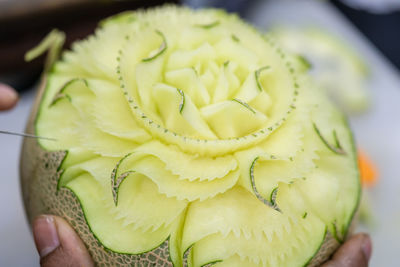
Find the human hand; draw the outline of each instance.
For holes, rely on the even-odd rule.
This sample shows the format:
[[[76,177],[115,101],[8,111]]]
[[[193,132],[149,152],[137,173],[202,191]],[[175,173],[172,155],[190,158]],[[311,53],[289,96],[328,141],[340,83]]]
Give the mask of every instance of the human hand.
[[[66,266],[81,267],[92,267],[94,264],[85,246],[79,237],[69,224],[63,219],[57,216],[47,215],[41,215],[34,220],[33,227],[33,233],[35,242],[40,258],[40,263],[42,267],[62,267]]]
[[[75,232],[64,219],[56,216],[44,215],[46,216],[39,216],[34,222],[33,227],[33,231],[36,245],[41,258],[40,262],[42,267],[71,266],[86,266],[84,267],[94,266],[93,262],[88,252],[83,243]],[[349,239],[344,245],[342,245],[329,262],[325,263],[322,267],[367,267],[372,249],[370,238],[367,234],[356,234]]]
[[[16,104],[18,100],[18,95],[12,88],[7,85],[3,84],[0,83],[0,111],[8,110],[14,107]]]
[[[348,240],[338,249],[329,262],[325,263],[322,267],[367,267],[372,251],[372,243],[370,237],[364,233],[360,233],[353,236]]]

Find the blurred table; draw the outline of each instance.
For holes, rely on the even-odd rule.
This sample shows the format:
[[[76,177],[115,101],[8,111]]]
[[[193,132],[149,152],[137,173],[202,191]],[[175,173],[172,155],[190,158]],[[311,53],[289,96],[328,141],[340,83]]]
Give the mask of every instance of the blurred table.
[[[31,267],[39,266],[39,258],[35,248],[31,234],[25,217],[20,189],[18,165],[19,165],[19,155],[21,147],[22,139],[11,136],[0,135],[0,210],[1,214],[0,219],[0,235],[1,239],[0,246],[0,266]],[[24,128],[29,114],[30,108],[34,95],[34,91],[32,90],[23,95],[18,105],[13,111],[0,113],[0,128],[5,129],[22,132]]]

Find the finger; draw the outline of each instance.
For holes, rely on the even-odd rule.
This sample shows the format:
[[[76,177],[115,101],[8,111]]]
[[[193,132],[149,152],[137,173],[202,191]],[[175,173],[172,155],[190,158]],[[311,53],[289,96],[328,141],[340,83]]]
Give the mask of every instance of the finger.
[[[80,238],[65,220],[57,216],[43,215],[35,219],[33,226],[33,232],[36,246],[40,256],[40,263],[42,267],[71,266],[76,266],[89,267],[94,266],[93,262],[86,248]]]
[[[367,234],[362,233],[352,236],[343,246],[342,245],[339,249],[334,255],[331,261],[327,262],[323,267],[367,267],[372,251],[372,244],[370,238]]]
[[[18,95],[10,86],[3,84],[0,83],[0,111],[2,110],[6,110],[10,109],[14,107],[18,100]]]

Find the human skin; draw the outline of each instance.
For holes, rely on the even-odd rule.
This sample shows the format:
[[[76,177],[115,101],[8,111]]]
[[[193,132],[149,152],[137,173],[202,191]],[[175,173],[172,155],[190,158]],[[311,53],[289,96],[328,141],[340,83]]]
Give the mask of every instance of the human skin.
[[[7,85],[3,84],[0,84],[0,111],[8,110],[14,107],[16,104],[18,100],[18,95],[12,88]]]
[[[65,220],[60,217],[51,215],[41,215],[34,220],[33,227],[33,233],[36,247],[40,257],[40,263],[42,267],[56,267],[73,266],[92,267],[94,264],[85,246],[79,237],[69,224]],[[372,251],[372,244],[369,235],[364,233],[360,233],[352,236],[342,245],[332,257],[330,261],[326,262],[322,267],[367,267]],[[0,84],[0,111],[10,110],[15,106],[18,100],[18,94],[10,87],[4,84]]]

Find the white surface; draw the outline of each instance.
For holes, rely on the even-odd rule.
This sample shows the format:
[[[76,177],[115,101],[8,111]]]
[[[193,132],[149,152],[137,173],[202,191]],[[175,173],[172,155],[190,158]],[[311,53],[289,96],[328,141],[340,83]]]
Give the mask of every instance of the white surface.
[[[36,253],[33,241],[24,212],[20,190],[18,165],[22,138],[18,137],[5,135],[0,135],[0,215],[0,266],[3,267],[13,266],[18,267],[32,267],[39,266],[39,259]],[[31,103],[33,96],[33,91],[23,95],[18,105],[13,111],[0,113],[0,129],[4,129],[19,132],[23,132],[27,118],[29,114]]]
[[[369,112],[361,116],[350,118],[357,142],[371,157],[380,169],[381,180],[376,188],[371,192],[372,208],[377,224],[370,230],[373,240],[373,255],[370,266],[399,266],[400,238],[400,139],[400,75],[394,68],[346,19],[329,4],[316,1],[298,0],[292,1],[286,0],[262,2],[252,10],[248,16],[255,24],[264,29],[272,25],[284,23],[288,25],[312,25],[325,28],[343,38],[356,47],[369,63],[372,74],[370,84],[373,97],[373,105]]]
[[[262,2],[253,11],[251,15],[253,22],[260,26],[265,26],[277,21],[285,21],[292,24],[305,23],[313,23],[325,27],[343,36],[356,46],[371,64],[373,75],[371,82],[375,103],[370,112],[361,117],[351,119],[358,142],[372,157],[379,166],[382,177],[379,186],[372,192],[374,204],[373,208],[379,219],[376,227],[372,232],[374,243],[374,252],[371,266],[398,266],[398,255],[400,250],[400,180],[397,176],[400,172],[400,108],[400,78],[393,68],[338,13],[327,5],[322,3],[296,0],[289,4],[285,1]],[[25,217],[22,205],[19,186],[18,163],[21,139],[17,137],[0,135],[0,213],[0,266],[38,266],[38,259]],[[11,112],[0,114],[0,129],[22,132],[28,115],[33,92],[24,95],[16,109]]]

